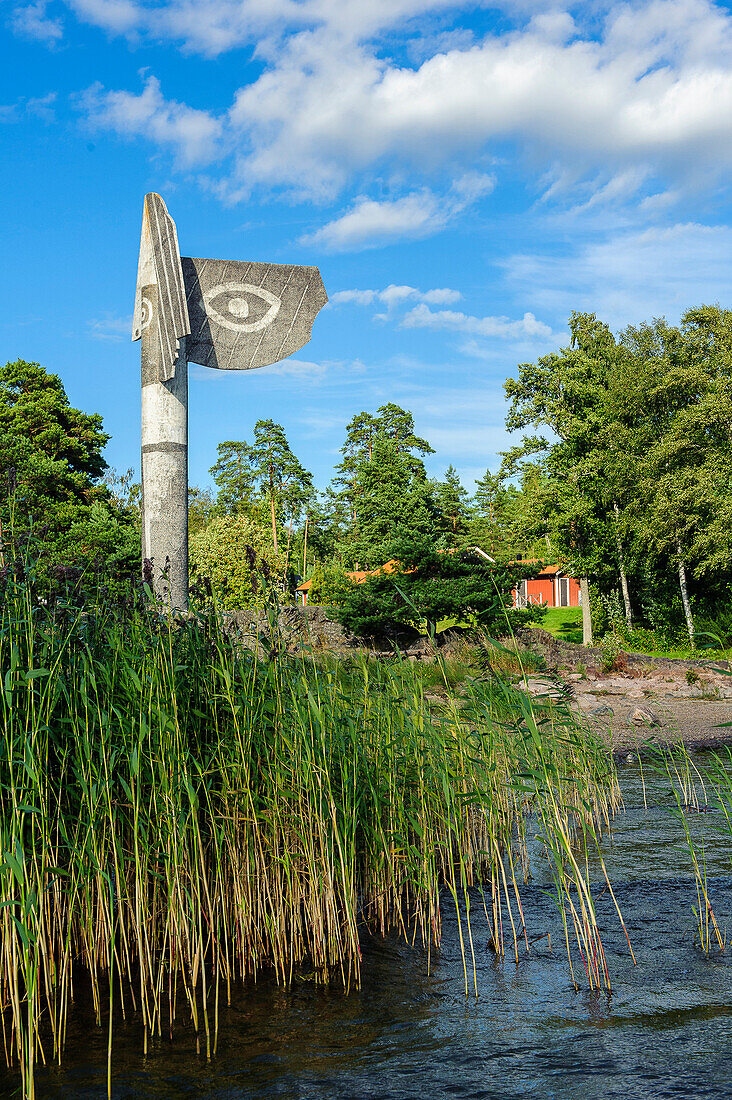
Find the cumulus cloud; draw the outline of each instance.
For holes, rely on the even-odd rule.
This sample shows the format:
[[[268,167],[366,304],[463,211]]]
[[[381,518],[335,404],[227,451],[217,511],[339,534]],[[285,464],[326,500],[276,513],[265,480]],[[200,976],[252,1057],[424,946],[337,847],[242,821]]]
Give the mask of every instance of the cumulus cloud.
[[[462,296],[459,291],[448,288],[436,288],[425,291],[406,285],[399,285],[391,284],[382,290],[366,290],[350,289],[334,292],[329,299],[332,305],[345,304],[370,305],[376,303],[380,303],[392,308],[406,301],[413,300],[433,304],[446,304],[458,301]]]
[[[14,9],[11,21],[11,25],[14,31],[22,37],[33,39],[52,45],[58,42],[63,36],[63,24],[61,19],[57,17],[52,17],[47,14],[48,5],[47,0],[36,0],[36,2],[20,5]]]
[[[67,0],[70,8],[82,19],[103,29],[112,34],[126,34],[142,32],[147,19],[154,12],[131,0]]]
[[[233,169],[220,184],[221,194],[243,196],[259,185],[332,202],[353,179],[364,189],[374,177],[391,180],[412,170],[443,182],[383,199],[368,194],[309,237],[310,241],[334,250],[434,232],[491,186],[490,177],[472,170],[508,143],[528,159],[537,180],[551,169],[545,199],[576,198],[577,183],[591,181],[592,205],[642,200],[652,193],[672,194],[693,182],[712,186],[732,162],[732,14],[714,0],[639,0],[631,4],[570,4],[573,15],[550,4],[508,3],[513,27],[472,42],[447,39],[427,58],[411,63],[386,56],[379,44],[398,27],[405,43],[417,38],[425,18],[436,10],[462,6],[449,0],[372,0],[368,3],[321,0],[177,0],[149,4],[130,0],[67,0],[80,16],[119,33],[183,40],[187,49],[210,53],[254,40],[264,72],[236,93],[229,111],[217,118],[179,103],[165,103],[155,84],[139,97],[119,90],[97,116],[111,128],[139,132],[126,118],[137,101],[155,100],[147,133],[161,144],[187,149],[183,161],[198,162],[191,148],[210,148],[223,129],[234,155]],[[187,139],[170,135],[184,123],[203,131]],[[445,193],[445,177],[460,179]]]
[[[427,191],[408,195],[392,201],[377,201],[365,198],[358,200],[351,210],[314,232],[303,237],[302,243],[322,246],[329,251],[339,251],[376,246],[396,239],[420,237],[425,236],[443,227],[448,216],[440,207],[434,195]]]
[[[440,10],[463,7],[466,0],[370,0],[366,3],[343,0],[171,0],[155,3],[136,3],[132,0],[65,0],[79,18],[112,33],[134,37],[143,36],[182,42],[187,50],[211,56],[289,29],[328,27],[331,32],[351,39],[368,38],[387,27]]]
[[[238,169],[248,181],[302,187],[304,178],[315,192],[337,189],[348,175],[391,159],[428,170],[469,159],[499,141],[519,139],[533,154],[571,163],[574,173],[602,170],[717,171],[732,158],[732,20],[728,12],[707,0],[653,0],[639,5],[612,6],[599,38],[577,29],[572,21],[548,14],[513,32],[488,36],[474,46],[440,52],[413,69],[382,60],[370,45],[350,38],[338,39],[331,25],[291,37],[284,48],[271,55],[269,67],[256,82],[239,91],[229,116],[233,131],[246,135],[250,146]]]
[[[302,243],[319,245],[330,251],[343,251],[379,246],[399,239],[424,237],[438,231],[481,197],[489,194],[495,185],[494,176],[473,171],[460,176],[445,195],[439,197],[427,189],[390,200],[359,199],[349,211],[315,231],[302,237]]]
[[[180,165],[185,168],[206,164],[216,157],[222,132],[221,122],[208,113],[163,97],[159,81],[153,76],[149,76],[140,95],[124,91],[107,91],[97,83],[80,98],[79,105],[91,127],[111,130],[125,137],[141,137],[150,139],[160,145],[172,148]]]
[[[432,311],[427,304],[421,303],[406,313],[401,323],[404,328],[425,328],[449,330],[486,337],[495,337],[511,339],[534,339],[547,340],[552,338],[552,331],[551,327],[536,319],[533,313],[527,311],[521,319],[513,321],[506,317],[498,316],[475,317],[461,312],[446,310]]]

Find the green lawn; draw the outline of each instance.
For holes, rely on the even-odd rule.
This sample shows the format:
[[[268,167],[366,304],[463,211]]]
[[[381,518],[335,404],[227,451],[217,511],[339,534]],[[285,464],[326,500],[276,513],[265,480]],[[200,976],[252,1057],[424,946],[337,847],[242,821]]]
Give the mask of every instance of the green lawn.
[[[576,643],[582,643],[582,609],[578,607],[546,608],[542,618],[537,625],[544,629],[561,640]]]
[[[694,652],[682,645],[674,646],[652,645],[641,647],[623,643],[623,648],[628,652],[642,653],[651,657],[660,657],[709,660],[730,659],[730,650],[706,647],[713,646],[713,640],[701,634],[698,638],[698,647]],[[549,608],[545,611],[541,620],[536,624],[561,640],[582,644],[582,610],[579,606],[571,608]]]

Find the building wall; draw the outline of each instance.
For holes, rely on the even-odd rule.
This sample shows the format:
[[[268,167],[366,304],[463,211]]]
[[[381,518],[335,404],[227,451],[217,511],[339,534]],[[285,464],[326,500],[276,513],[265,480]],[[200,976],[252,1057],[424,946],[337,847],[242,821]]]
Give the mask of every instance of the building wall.
[[[545,602],[550,606],[554,606],[555,602],[555,589],[553,577],[541,577],[527,580],[527,596],[530,603],[535,604]]]
[[[548,607],[566,606],[573,607],[580,607],[580,590],[579,581],[573,577],[565,577],[559,578],[553,575],[529,579],[525,582],[526,588],[526,602],[533,604],[546,603]],[[568,603],[562,605],[559,598],[560,586],[560,579],[563,583],[568,582]],[[513,596],[514,607],[523,602],[518,599],[518,592],[514,589]]]
[[[570,602],[569,606],[575,607],[580,606],[581,601],[580,598],[580,587],[579,582],[575,577],[570,577],[569,582]]]

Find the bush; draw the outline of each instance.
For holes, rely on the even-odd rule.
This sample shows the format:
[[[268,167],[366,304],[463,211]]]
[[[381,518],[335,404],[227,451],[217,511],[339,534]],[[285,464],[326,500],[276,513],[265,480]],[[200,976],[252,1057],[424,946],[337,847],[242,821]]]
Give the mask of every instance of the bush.
[[[312,583],[308,595],[308,602],[317,604],[337,607],[341,606],[349,591],[351,582],[344,567],[336,562],[316,562],[311,579]]]
[[[624,671],[627,667],[627,657],[621,647],[621,640],[617,633],[613,632],[606,633],[599,643],[601,658],[601,668],[603,672]]]
[[[257,559],[265,564],[275,581],[282,584],[284,579],[283,560],[275,555],[268,532],[247,517],[230,515],[215,518],[190,540],[190,559],[192,567],[199,576],[209,578],[219,604],[224,608],[239,609],[262,604],[264,596],[257,568]]]
[[[634,627],[633,631],[628,635],[627,642],[630,648],[642,652],[650,651],[650,652],[665,648],[666,644],[665,640],[657,635],[654,631],[639,627]]]
[[[514,614],[510,607],[512,590],[519,579],[527,574],[526,567],[513,567],[490,563],[468,551],[440,553],[428,539],[394,543],[392,557],[402,563],[402,572],[395,574],[380,573],[359,584],[351,584],[337,613],[339,620],[353,634],[363,636],[383,636],[400,627],[409,626],[418,628],[424,621],[433,630],[439,620],[452,619],[482,626],[488,630],[504,633]],[[531,616],[521,615],[522,622]]]

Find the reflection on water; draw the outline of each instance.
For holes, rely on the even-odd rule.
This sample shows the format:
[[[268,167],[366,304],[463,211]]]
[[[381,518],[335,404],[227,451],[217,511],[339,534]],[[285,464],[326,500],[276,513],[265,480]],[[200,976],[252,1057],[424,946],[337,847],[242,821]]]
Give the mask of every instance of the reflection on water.
[[[455,911],[446,901],[442,947],[428,975],[424,954],[389,939],[364,942],[363,988],[349,994],[297,982],[290,991],[263,982],[238,992],[233,1005],[221,1013],[219,1053],[211,1065],[195,1054],[195,1037],[186,1026],[154,1044],[143,1058],[139,1028],[132,1021],[120,1027],[114,1042],[115,1098],[208,1098],[212,1100],[255,1098],[464,1098],[728,1097],[732,1096],[732,952],[707,958],[694,946],[691,908],[695,895],[677,825],[663,807],[670,804],[656,781],[646,775],[648,812],[644,808],[637,767],[626,766],[620,776],[627,808],[604,847],[606,863],[632,939],[638,965],[634,968],[609,895],[598,888],[597,910],[615,989],[611,996],[573,991],[561,945],[561,921],[540,876],[522,893],[531,938],[551,931],[552,952],[543,938],[518,962],[497,960],[489,950],[486,921],[473,917],[480,999],[465,999]],[[38,1100],[85,1100],[106,1095],[106,1035],[95,1028],[87,1005],[79,1004],[73,1016],[65,1064],[38,1071]],[[729,835],[705,814],[710,895],[722,928],[732,933],[732,876]],[[0,1096],[11,1095],[11,1080],[0,1077]]]

